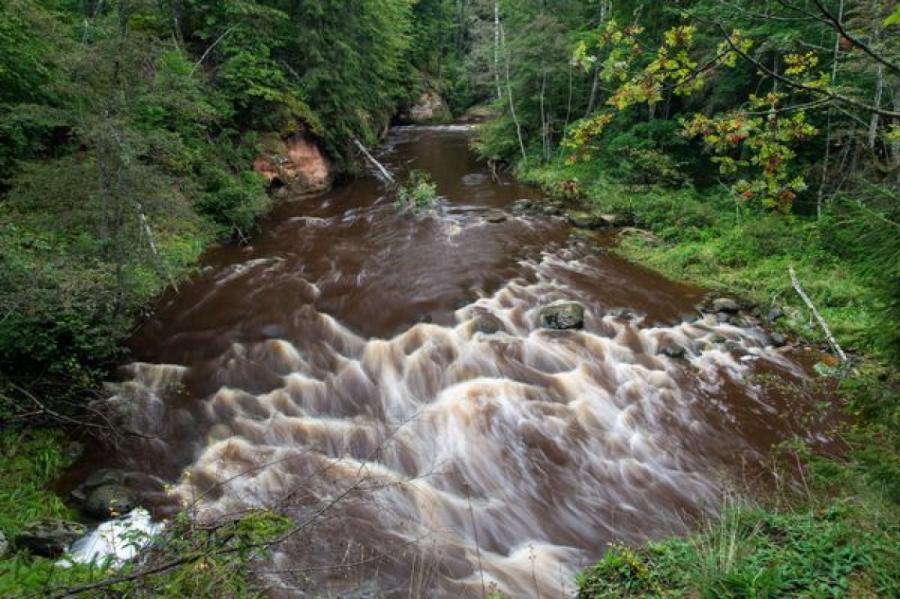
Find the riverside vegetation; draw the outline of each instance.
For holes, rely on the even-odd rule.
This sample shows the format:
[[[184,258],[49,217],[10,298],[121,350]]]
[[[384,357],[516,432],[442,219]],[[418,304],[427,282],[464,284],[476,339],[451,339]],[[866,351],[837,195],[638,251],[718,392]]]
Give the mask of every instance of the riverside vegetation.
[[[81,406],[123,354],[122,343],[149,300],[187,275],[204,247],[215,240],[241,242],[270,203],[264,180],[250,168],[264,134],[308,133],[344,173],[355,171],[354,138],[372,144],[393,114],[427,88],[443,94],[456,115],[476,103],[489,103],[493,117],[481,128],[475,149],[493,166],[510,170],[578,213],[611,215],[649,234],[622,234],[615,251],[671,276],[743,296],[794,342],[825,346],[826,336],[790,283],[791,267],[849,359],[848,365],[826,355],[817,371],[836,384],[848,418],[834,433],[846,446],[839,456],[816,455],[800,442],[785,444],[772,460],[779,489],[727,500],[719,520],[700,524],[694,536],[635,547],[597,547],[598,562],[577,580],[583,597],[890,597],[900,594],[898,537],[900,493],[900,378],[896,370],[900,339],[900,8],[890,0],[642,1],[359,0],[354,2],[142,1],[96,2],[9,0],[0,11],[0,368],[3,372],[0,531],[9,539],[35,518],[72,516],[47,485],[66,463],[63,437],[52,429],[84,418]],[[261,513],[224,530],[204,531],[182,520],[154,563],[176,562],[173,576],[129,580],[127,567],[104,592],[140,588],[145,595],[242,594],[256,589],[248,562],[287,526],[275,516]],[[112,572],[90,567],[63,570],[21,553],[0,562],[0,594],[15,595],[103,580]],[[435,194],[429,182],[413,181],[408,205]]]

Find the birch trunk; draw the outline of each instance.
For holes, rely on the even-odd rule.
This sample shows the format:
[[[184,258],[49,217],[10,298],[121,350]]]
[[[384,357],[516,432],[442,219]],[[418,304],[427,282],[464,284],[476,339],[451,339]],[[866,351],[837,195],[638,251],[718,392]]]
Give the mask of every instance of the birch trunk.
[[[502,93],[500,69],[500,54],[501,34],[500,13],[499,0],[494,0],[494,70],[496,89],[498,99],[502,99]]]

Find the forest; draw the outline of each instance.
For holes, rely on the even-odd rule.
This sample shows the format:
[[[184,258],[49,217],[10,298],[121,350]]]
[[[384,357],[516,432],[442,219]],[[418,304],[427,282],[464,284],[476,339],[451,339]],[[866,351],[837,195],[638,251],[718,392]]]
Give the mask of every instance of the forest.
[[[292,526],[283,514],[261,510],[206,530],[181,513],[148,557],[130,564],[57,567],[54,561],[12,547],[18,534],[37,520],[73,520],[73,508],[52,489],[85,438],[111,436],[95,407],[120,366],[133,361],[128,339],[155,316],[159,298],[194,281],[210,248],[250,246],[262,234],[260,223],[281,201],[278,188],[255,163],[285,141],[301,137],[325,157],[335,189],[367,175],[368,158],[423,95],[440,98],[447,110],[428,124],[480,121],[470,147],[488,173],[537,188],[552,213],[581,229],[597,229],[613,215],[617,231],[611,253],[672,279],[741,297],[775,338],[821,352],[806,383],[783,383],[780,393],[794,393],[793,385],[840,408],[828,434],[839,440],[839,450],[825,452],[800,438],[787,439],[771,451],[778,491],[737,493],[717,515],[683,535],[595,547],[591,565],[571,581],[578,597],[891,597],[900,594],[900,141],[900,4],[893,0],[306,0],[2,0],[0,27],[0,596],[268,596],[256,569]],[[513,596],[483,586],[480,596]]]

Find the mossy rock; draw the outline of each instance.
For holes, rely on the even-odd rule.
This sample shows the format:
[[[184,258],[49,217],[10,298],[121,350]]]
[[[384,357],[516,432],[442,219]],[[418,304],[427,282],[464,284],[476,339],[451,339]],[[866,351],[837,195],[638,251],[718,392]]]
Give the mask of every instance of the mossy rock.
[[[545,328],[556,330],[561,330],[582,329],[584,325],[585,310],[583,306],[574,302],[562,302],[545,307],[541,310],[540,315],[541,325]]]
[[[86,533],[86,527],[78,523],[62,520],[52,520],[48,519],[38,521],[30,524],[18,534],[15,540],[16,547],[30,552],[35,555],[51,558],[56,558],[63,554],[71,544]]]
[[[84,505],[84,511],[91,516],[100,519],[122,516],[133,510],[139,504],[135,493],[123,486],[111,484],[98,487],[89,494]]]

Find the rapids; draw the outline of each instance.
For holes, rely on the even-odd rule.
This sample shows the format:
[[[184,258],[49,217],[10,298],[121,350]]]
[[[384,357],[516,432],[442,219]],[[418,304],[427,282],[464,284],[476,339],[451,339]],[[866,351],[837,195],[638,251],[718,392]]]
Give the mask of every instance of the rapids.
[[[259,571],[274,596],[381,596],[478,597],[494,588],[514,597],[572,595],[576,571],[597,559],[610,541],[635,542],[685,530],[719,507],[724,490],[764,465],[771,445],[792,435],[810,435],[811,395],[778,393],[759,381],[772,375],[803,385],[807,375],[793,357],[769,348],[766,332],[695,317],[704,291],[668,281],[571,236],[564,220],[514,213],[508,209],[516,199],[540,197],[538,191],[507,181],[495,185],[469,151],[470,133],[464,128],[400,128],[393,131],[379,156],[395,173],[418,168],[433,175],[442,198],[434,210],[400,215],[374,176],[357,179],[321,197],[279,204],[249,247],[220,247],[205,256],[202,272],[178,294],[170,293],[130,344],[139,361],[126,367],[109,405],[149,438],[129,440],[115,455],[93,456],[93,463],[137,472],[145,503],[158,517],[187,506],[198,519],[214,519],[255,507],[277,508],[305,526],[281,545]],[[549,331],[538,327],[538,310],[558,300],[578,301],[587,308],[584,331]],[[689,349],[684,359],[668,359],[659,349],[674,342]],[[477,332],[476,321],[488,315],[501,327],[496,334]],[[622,306],[639,314],[630,320],[608,312]]]

